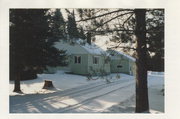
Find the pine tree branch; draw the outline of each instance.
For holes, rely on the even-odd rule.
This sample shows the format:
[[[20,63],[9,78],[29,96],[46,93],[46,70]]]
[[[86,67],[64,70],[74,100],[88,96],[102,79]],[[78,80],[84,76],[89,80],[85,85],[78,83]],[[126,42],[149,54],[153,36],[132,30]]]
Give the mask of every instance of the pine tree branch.
[[[125,23],[132,17],[134,13],[133,13],[124,21],[122,26],[124,27]]]
[[[134,12],[129,12],[122,14],[118,15],[115,17],[114,17],[100,25],[91,31],[95,31],[97,28],[101,27],[111,21],[121,16],[123,16]]]
[[[114,11],[103,14],[89,18],[85,19],[82,19],[75,22],[79,22],[86,21],[94,19],[105,16],[106,15],[107,15],[118,12],[127,11],[133,11],[133,9],[121,9]]]
[[[164,32],[164,25],[159,25],[159,26],[149,28],[148,30],[147,28],[147,32]]]
[[[135,30],[125,29],[112,29],[108,30],[101,30],[95,31],[97,30],[91,30],[92,33],[101,34],[107,33],[120,32],[128,32],[128,34],[134,34]],[[163,32],[163,30],[146,30],[146,33],[152,33]],[[88,30],[83,30],[86,31],[90,31]]]
[[[135,48],[128,47],[124,46],[120,46],[120,43],[116,46],[110,48],[115,49],[119,48],[132,50],[138,50]]]
[[[110,49],[115,49],[119,48],[132,50],[136,50],[138,49],[126,46],[119,46],[122,44],[121,40],[118,40],[117,44],[119,45],[117,45],[112,47],[111,45]]]
[[[146,9],[147,12],[152,11],[164,11],[164,8],[161,8],[157,9]]]
[[[99,31],[92,30],[91,32],[99,34],[110,33],[116,32],[119,31],[125,32],[124,31],[129,32],[129,34],[134,34],[134,30],[120,29],[113,29],[111,30],[97,30]],[[87,31],[88,31],[88,30],[87,29]]]
[[[117,48],[129,49],[134,50],[138,50],[135,48],[128,47],[122,46]]]

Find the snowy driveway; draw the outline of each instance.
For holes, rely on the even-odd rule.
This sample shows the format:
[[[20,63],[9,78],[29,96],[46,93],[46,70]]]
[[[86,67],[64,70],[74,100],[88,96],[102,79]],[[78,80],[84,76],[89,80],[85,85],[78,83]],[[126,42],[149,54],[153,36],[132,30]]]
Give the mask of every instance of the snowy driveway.
[[[124,74],[120,74],[120,80],[118,74],[110,74],[108,78],[112,80],[109,84],[105,79],[101,78],[97,80],[93,80],[87,81],[87,77],[83,76],[68,74],[60,71],[55,74],[44,74],[38,75],[38,78],[34,80],[24,81],[21,82],[21,86],[24,94],[17,94],[12,92],[14,83],[10,81],[10,113],[134,113],[135,107],[135,82],[134,77]],[[164,97],[161,91],[164,85],[164,74],[153,74],[153,73],[148,76],[149,97],[150,107],[152,113],[160,113],[164,112]],[[52,80],[54,85],[57,88],[54,90],[46,90],[42,89],[44,80]]]
[[[113,105],[120,103],[118,102],[121,101],[125,101],[127,97],[131,97],[134,93],[133,90],[134,80],[130,79],[127,79],[123,80],[118,80],[111,83],[103,82],[96,83],[92,83],[87,85],[80,86],[75,88],[69,89],[62,91],[58,91],[53,93],[47,94],[31,94],[23,95],[11,96],[10,99],[10,103],[11,107],[10,108],[10,112],[27,113],[52,113],[50,112],[57,113],[78,112],[103,112],[108,110],[105,110]],[[127,96],[122,96],[124,95],[123,90],[125,90],[124,92],[129,93],[125,95]]]

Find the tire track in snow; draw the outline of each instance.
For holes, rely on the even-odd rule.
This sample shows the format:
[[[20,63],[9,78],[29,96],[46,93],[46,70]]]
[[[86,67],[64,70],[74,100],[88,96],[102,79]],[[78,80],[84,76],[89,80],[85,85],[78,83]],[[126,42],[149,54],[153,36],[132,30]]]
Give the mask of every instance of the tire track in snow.
[[[96,85],[92,85],[82,86],[85,88],[79,87],[72,89],[70,89],[60,92],[58,96],[57,95],[58,99],[60,95],[61,96],[60,99],[61,100],[63,100],[76,97],[79,96],[81,96],[85,94],[92,93],[95,91],[100,90],[104,88],[109,87],[115,85],[121,84],[122,83],[130,81],[128,80],[119,80],[121,81],[116,81],[109,83],[104,82],[100,84]],[[51,98],[47,98],[44,100],[42,101],[53,99],[57,97],[49,97]]]
[[[60,91],[56,92],[47,94],[31,94],[23,95],[13,96],[9,96],[12,98],[11,102],[12,100],[13,102],[13,98],[17,97],[23,99],[21,98],[26,98],[25,102],[23,103],[26,103],[26,101],[35,102],[41,100],[41,101],[45,101],[50,100],[56,98],[60,98],[61,100],[66,99],[68,99],[68,97],[72,97],[71,98],[83,95],[84,94],[90,93],[94,91],[99,90],[107,86],[109,86],[122,83],[129,81],[130,80],[121,80],[117,81],[114,81],[110,83],[104,82],[99,82],[93,83],[86,85],[79,86],[74,88],[66,89],[68,90]],[[27,99],[27,95],[28,97],[30,99]],[[24,102],[20,102],[21,104]],[[16,104],[18,104],[17,102]]]
[[[43,102],[47,101],[56,100],[56,98],[58,102],[56,103],[61,103],[63,104],[61,101],[68,99],[74,98],[80,96],[87,94],[93,93],[94,91],[103,90],[101,89],[106,88],[117,85],[122,83],[122,84],[126,82],[133,81],[130,79],[126,79],[128,80],[124,80],[114,81],[110,83],[104,82],[100,82],[96,83],[98,82],[92,84],[92,83],[90,84],[77,87],[65,90],[60,92],[56,92],[52,94],[48,94],[48,96],[45,94],[43,94],[45,96],[43,100],[42,95],[41,93],[40,95],[42,96],[35,95],[32,95],[30,99],[29,98],[27,102],[27,100],[22,104],[22,102],[20,102],[22,105],[26,105],[31,103],[32,104],[36,102]],[[19,104],[14,104],[16,105],[11,105],[12,107],[11,106],[13,113],[13,107],[19,106]],[[72,106],[68,104],[66,104],[64,102],[64,105],[66,105],[66,107],[64,109],[67,107],[69,108],[70,106],[72,109]],[[105,94],[95,97],[93,98],[96,98],[107,94]],[[27,96],[29,95],[26,95],[23,97],[27,99],[28,97]],[[77,106],[77,103],[75,107],[77,107],[79,104]],[[22,98],[21,96],[20,98]],[[55,110],[57,110],[56,108]],[[37,96],[39,97],[36,97]],[[13,99],[12,100],[13,102]],[[84,104],[84,101],[83,102]]]
[[[118,87],[118,88],[111,90],[105,93],[94,96],[84,100],[76,104],[67,106],[67,107],[59,109],[57,112],[58,113],[64,113],[71,110],[76,109],[84,105],[85,104],[89,103],[90,102],[94,99],[104,96],[111,93],[121,89],[124,88],[128,87],[134,84],[134,82],[131,82],[127,84],[128,85]],[[107,86],[106,88],[108,88]]]

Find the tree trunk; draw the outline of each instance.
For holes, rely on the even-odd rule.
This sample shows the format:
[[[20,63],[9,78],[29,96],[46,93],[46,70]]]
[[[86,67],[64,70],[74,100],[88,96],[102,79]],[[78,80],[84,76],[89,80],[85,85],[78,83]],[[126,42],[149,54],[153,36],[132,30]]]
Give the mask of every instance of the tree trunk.
[[[17,72],[17,74],[15,76],[15,80],[14,81],[15,83],[13,92],[21,92],[20,83],[20,77],[21,77],[19,72]]]
[[[135,32],[137,44],[137,56],[136,67],[137,65],[136,72],[136,108],[135,112],[139,113],[144,112],[149,112],[149,106],[148,95],[147,78],[147,54],[146,37],[146,25],[145,18],[146,10],[144,9],[135,9],[136,25],[136,30]]]

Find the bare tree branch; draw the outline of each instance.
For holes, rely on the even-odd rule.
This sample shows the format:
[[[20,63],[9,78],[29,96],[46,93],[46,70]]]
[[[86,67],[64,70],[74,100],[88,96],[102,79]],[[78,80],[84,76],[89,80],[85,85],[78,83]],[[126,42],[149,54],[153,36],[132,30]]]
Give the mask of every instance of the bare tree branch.
[[[106,13],[96,16],[89,18],[85,19],[81,19],[81,20],[75,22],[87,21],[93,19],[94,19],[105,16],[106,15],[107,15],[118,12],[127,11],[133,11],[133,9],[120,9],[118,10]]]

